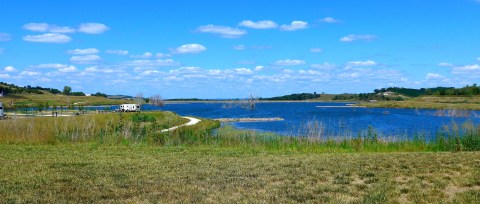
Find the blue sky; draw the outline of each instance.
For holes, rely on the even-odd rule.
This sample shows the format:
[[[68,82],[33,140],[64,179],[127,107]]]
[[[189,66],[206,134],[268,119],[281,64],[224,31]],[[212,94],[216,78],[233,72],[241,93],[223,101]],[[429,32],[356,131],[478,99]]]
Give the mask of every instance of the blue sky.
[[[422,87],[449,86],[459,87],[479,82],[480,76],[480,0],[393,0],[387,1],[321,0],[273,1],[261,0],[223,1],[218,0],[136,1],[23,1],[10,1],[0,0],[0,81],[22,85],[30,85],[62,89],[66,84],[76,91],[134,95],[142,93],[146,96],[160,94],[165,98],[230,98],[245,97],[250,94],[265,97],[304,92],[349,93],[370,92],[374,89],[393,86],[418,88]]]

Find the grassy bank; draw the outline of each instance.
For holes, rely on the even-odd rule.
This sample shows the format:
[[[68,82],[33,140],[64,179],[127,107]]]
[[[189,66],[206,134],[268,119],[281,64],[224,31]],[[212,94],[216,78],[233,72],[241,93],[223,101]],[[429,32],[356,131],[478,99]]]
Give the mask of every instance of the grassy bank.
[[[112,105],[116,105],[126,103],[132,103],[127,100],[119,100],[109,99],[104,97],[88,96],[70,96],[58,94],[43,93],[45,94],[9,94],[4,97],[2,97],[2,101],[7,108],[9,107],[9,104],[14,103],[16,108],[34,107],[38,107],[40,103],[43,105],[48,103],[50,107],[55,105],[59,107],[62,106],[66,108],[69,104],[77,106],[91,106]]]
[[[198,124],[162,134],[159,130],[185,123],[184,119],[171,112],[149,112],[144,113],[101,114],[59,118],[49,118],[41,117],[0,121],[0,203],[58,203],[125,202],[129,203],[150,202],[168,203],[172,202],[191,203],[249,203],[253,202],[284,203],[308,202],[323,203],[480,203],[480,152],[476,148],[480,148],[480,128],[472,125],[451,125],[436,141],[428,141],[420,138],[410,141],[387,141],[380,139],[372,127],[353,138],[336,139],[324,137],[313,128],[308,136],[292,137],[235,129],[227,125],[215,130],[220,122],[204,119]]]
[[[161,148],[154,146],[134,145],[106,146],[91,144],[83,144],[71,145],[0,145],[0,203],[21,202],[55,203],[62,202],[162,202],[238,203],[253,202],[286,203],[299,202],[338,203],[480,203],[480,152],[446,153],[390,153],[346,154],[316,154],[297,152],[284,153],[247,150],[232,148],[198,147],[188,148]]]
[[[47,117],[17,118],[0,121],[0,143],[44,144],[67,143],[96,142],[104,144],[116,144],[124,142],[145,143],[155,135],[160,134],[159,130],[165,129],[188,122],[188,120],[183,118],[172,112],[149,112],[147,113],[113,113],[84,115],[69,117]]]
[[[422,96],[403,101],[380,101],[373,103],[360,103],[359,105],[363,106],[372,107],[400,108],[412,108],[435,109],[448,109],[471,110],[480,110],[480,98],[475,96],[457,96],[459,97],[451,96]]]

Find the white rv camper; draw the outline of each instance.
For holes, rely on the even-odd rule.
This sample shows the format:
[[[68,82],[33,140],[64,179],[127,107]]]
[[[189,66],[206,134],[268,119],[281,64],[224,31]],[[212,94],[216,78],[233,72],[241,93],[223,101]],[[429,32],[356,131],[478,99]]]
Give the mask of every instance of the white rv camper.
[[[124,112],[135,112],[140,111],[140,106],[137,104],[122,104],[121,106],[120,104],[119,111]]]
[[[4,113],[3,104],[4,103],[0,102],[0,118],[3,118],[4,117]]]

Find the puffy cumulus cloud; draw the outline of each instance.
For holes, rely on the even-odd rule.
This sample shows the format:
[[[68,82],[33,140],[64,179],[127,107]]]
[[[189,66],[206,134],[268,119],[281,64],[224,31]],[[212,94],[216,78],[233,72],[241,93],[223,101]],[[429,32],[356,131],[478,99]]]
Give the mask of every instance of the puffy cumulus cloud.
[[[378,64],[378,63],[372,60],[368,60],[364,61],[352,61],[347,63],[346,68],[349,69],[347,68],[358,67],[368,67],[377,66]]]
[[[225,26],[219,26],[210,24],[210,25],[201,26],[197,28],[197,31],[203,33],[208,33],[215,34],[219,35],[224,38],[238,38],[248,33],[244,30],[242,30],[237,28],[233,28]]]
[[[78,69],[74,66],[71,66],[67,67],[58,69],[59,72],[76,72],[77,70]]]
[[[147,59],[152,57],[154,55],[150,52],[145,52],[144,54],[140,55],[131,55],[130,57],[134,58]]]
[[[426,80],[438,79],[442,79],[445,78],[445,77],[439,74],[433,73],[427,73],[425,77]]]
[[[8,74],[1,74],[0,72],[0,78],[6,79],[10,78],[10,75]]]
[[[41,74],[39,72],[29,71],[23,71],[19,74],[22,76],[37,76]]]
[[[11,39],[11,35],[7,33],[0,32],[0,42],[5,41],[10,41]]]
[[[323,52],[323,49],[319,48],[312,48],[311,47],[310,52],[314,53],[318,53]]]
[[[139,68],[148,67],[163,67],[176,66],[180,66],[180,63],[175,61],[171,59],[159,59],[155,60],[138,60],[130,61],[125,63],[126,66],[130,66]]]
[[[156,53],[155,57],[156,55],[156,58],[169,58],[172,56],[170,54],[160,53]]]
[[[235,50],[245,50],[246,48],[246,46],[244,45],[237,45],[232,48]]]
[[[99,50],[95,48],[88,48],[86,49],[82,49],[68,50],[67,52],[68,54],[79,55],[88,55],[95,54],[99,53]]]
[[[480,74],[476,72],[480,71],[480,65],[476,64],[473,65],[468,65],[464,66],[454,67],[452,71],[453,74],[467,74],[476,75]]]
[[[6,66],[4,69],[5,72],[15,72],[18,70],[12,66]]]
[[[249,20],[245,20],[241,22],[240,21],[239,26],[241,26],[256,29],[271,29],[279,27],[277,26],[279,25],[275,22],[270,20],[263,20],[254,22],[254,21]]]
[[[342,42],[346,42],[363,41],[372,41],[376,39],[377,37],[374,35],[366,34],[368,35],[358,35],[353,34],[340,38],[341,43]]]
[[[446,62],[442,62],[438,64],[438,66],[443,67],[450,67],[455,66],[451,63]]]
[[[178,54],[194,54],[203,52],[207,50],[208,49],[204,46],[200,44],[186,44],[172,50],[173,53]]]
[[[45,23],[28,23],[23,26],[23,29],[35,32],[42,32],[61,33],[73,33],[77,31],[73,28],[66,26],[62,26],[52,25]]]
[[[70,59],[70,60],[72,63],[81,64],[91,64],[96,63],[102,60],[102,58],[100,56],[96,55],[83,55],[79,56],[72,56]]]
[[[37,35],[28,35],[23,37],[23,40],[26,41],[31,42],[50,43],[67,43],[71,41],[71,38],[68,36],[63,34],[53,33],[45,33],[47,34]]]
[[[130,53],[126,50],[107,50],[106,53],[111,54],[120,55],[125,56],[123,55],[127,55]]]
[[[78,31],[81,32],[88,34],[100,34],[105,32],[110,29],[109,27],[104,24],[100,23],[82,23],[79,27]]]
[[[304,29],[308,28],[308,23],[303,21],[292,21],[289,25],[285,24],[281,26],[280,27],[281,30],[286,31],[292,31]]]
[[[295,60],[290,59],[286,59],[284,60],[278,60],[273,64],[280,66],[296,66],[305,64],[306,62],[303,60],[293,59]]]
[[[262,71],[264,68],[264,66],[256,66],[254,70],[257,71]]]
[[[59,72],[65,73],[68,72],[76,72],[77,70],[78,69],[74,66],[65,64],[54,63],[51,63],[47,64],[40,64],[28,67],[31,69],[55,69]]]
[[[341,21],[332,17],[325,17],[319,20],[320,22],[329,23],[340,23]]]
[[[321,64],[312,64],[311,67],[313,68],[325,70],[331,70],[336,68],[338,67],[334,64],[329,63],[325,62]]]
[[[253,74],[253,71],[247,68],[235,68],[237,69],[227,70],[227,74],[230,70],[233,73],[241,75],[248,75]]]

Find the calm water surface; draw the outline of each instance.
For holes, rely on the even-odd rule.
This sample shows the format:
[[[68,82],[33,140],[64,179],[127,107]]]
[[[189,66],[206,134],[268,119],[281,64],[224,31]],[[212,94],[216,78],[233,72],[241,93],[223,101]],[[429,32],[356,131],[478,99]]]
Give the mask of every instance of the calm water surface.
[[[171,111],[175,112],[181,115],[197,116],[207,118],[242,118],[246,117],[257,118],[263,118],[280,117],[285,119],[284,121],[264,122],[236,122],[231,124],[237,128],[261,131],[273,132],[285,135],[300,135],[304,129],[307,123],[315,121],[325,126],[324,132],[328,135],[341,135],[346,136],[350,134],[354,136],[360,131],[365,131],[370,125],[384,136],[395,135],[402,135],[410,138],[417,133],[424,133],[427,135],[433,135],[445,125],[449,125],[453,122],[462,123],[469,121],[476,123],[480,122],[480,112],[476,111],[469,112],[469,117],[459,117],[439,116],[436,110],[395,109],[389,108],[324,108],[316,106],[346,106],[347,103],[305,102],[295,103],[279,102],[277,103],[258,103],[256,110],[248,110],[240,108],[222,108],[223,103],[198,103],[176,104],[168,104],[160,108],[148,105],[143,106],[143,110],[153,110],[157,109]]]

